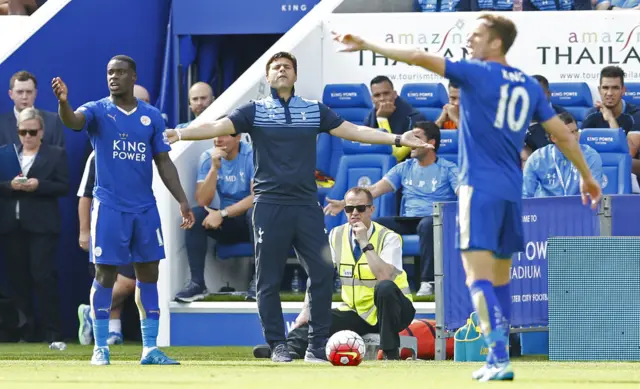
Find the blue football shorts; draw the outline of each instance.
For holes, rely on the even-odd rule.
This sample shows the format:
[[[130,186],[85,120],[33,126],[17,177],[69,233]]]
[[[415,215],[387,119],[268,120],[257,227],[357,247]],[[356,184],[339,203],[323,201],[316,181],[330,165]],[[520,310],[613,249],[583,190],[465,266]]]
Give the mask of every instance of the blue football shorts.
[[[118,266],[126,265],[135,262],[151,262],[160,260],[165,257],[164,240],[162,233],[160,217],[156,205],[140,213],[130,213],[118,211],[102,204],[95,197],[92,203],[91,220],[91,231],[89,255],[91,263]]]
[[[462,185],[459,190],[458,211],[458,224],[456,240],[457,248],[463,251],[474,251],[485,250],[493,252],[497,258],[510,259],[514,253],[524,251],[524,238],[522,220],[522,208],[521,201],[509,201],[484,193],[466,185]]]

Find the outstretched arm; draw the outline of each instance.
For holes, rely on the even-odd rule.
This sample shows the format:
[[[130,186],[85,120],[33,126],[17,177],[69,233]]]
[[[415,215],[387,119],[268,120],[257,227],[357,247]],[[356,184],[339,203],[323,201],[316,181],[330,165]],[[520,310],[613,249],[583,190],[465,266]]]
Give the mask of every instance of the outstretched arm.
[[[389,58],[412,65],[417,65],[437,74],[444,77],[445,69],[445,61],[443,57],[430,54],[419,48],[406,48],[399,45],[370,42],[360,37],[350,34],[339,34],[333,31],[334,40],[344,45],[343,51],[350,52],[364,50],[369,50]]]
[[[183,129],[179,129],[167,130],[166,132],[170,142],[173,143],[180,140],[198,140],[211,139],[219,136],[235,134],[236,132],[233,122],[228,118],[224,118],[211,123],[203,123],[196,125],[191,125]]]
[[[399,145],[415,148],[418,147],[434,147],[418,139],[411,131],[406,132],[401,136],[383,131],[363,126],[358,126],[345,120],[341,125],[331,130],[330,131],[331,135],[341,138],[362,143],[373,144],[381,144],[396,145],[396,138],[399,137]]]

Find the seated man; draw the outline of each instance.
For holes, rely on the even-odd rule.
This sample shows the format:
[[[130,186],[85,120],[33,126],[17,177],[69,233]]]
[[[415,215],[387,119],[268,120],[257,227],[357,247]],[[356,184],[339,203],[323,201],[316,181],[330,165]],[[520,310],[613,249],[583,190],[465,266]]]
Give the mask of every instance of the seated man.
[[[449,103],[444,106],[441,114],[439,118],[435,122],[438,127],[442,129],[457,129],[459,124],[459,95],[460,91],[458,86],[451,82],[449,82],[448,89]]]
[[[413,234],[418,234],[419,238],[421,262],[421,285],[417,295],[421,296],[433,294],[433,287],[430,283],[433,270],[433,203],[440,201],[455,201],[458,182],[458,169],[455,164],[443,159],[438,159],[437,153],[440,143],[440,129],[432,122],[417,122],[413,130],[416,137],[433,145],[435,149],[421,148],[412,150],[410,159],[395,166],[379,181],[369,188],[374,198],[390,192],[403,188],[403,200],[404,206],[399,217],[381,217],[376,221],[402,235]],[[325,208],[325,213],[335,215],[342,210],[345,205],[344,201],[327,199],[328,204]]]
[[[364,122],[365,125],[374,128],[380,128],[395,134],[402,134],[411,129],[416,122],[425,120],[424,115],[414,108],[405,100],[398,96],[390,79],[385,76],[377,76],[371,80],[370,86],[374,107]],[[393,146],[393,154],[399,162],[403,160],[410,154],[410,149],[406,147]]]
[[[191,276],[190,280],[183,290],[176,294],[175,300],[182,302],[191,302],[203,299],[208,294],[204,278],[205,259],[207,251],[207,235],[218,243],[229,244],[252,241],[251,215],[248,211],[253,205],[252,183],[254,171],[253,151],[250,145],[241,141],[239,135],[223,135],[214,139],[214,149],[205,151],[200,158],[195,197],[199,206],[192,208],[196,219],[193,227],[186,231],[186,247]],[[213,204],[217,191],[220,202],[219,210]]]
[[[398,360],[400,343],[399,332],[407,328],[414,318],[415,314],[406,274],[402,267],[402,243],[399,235],[379,224],[371,221],[371,216],[374,210],[372,193],[364,188],[356,187],[348,190],[344,201],[348,222],[333,229],[329,236],[332,259],[342,282],[342,305],[332,311],[331,335],[341,330],[350,330],[362,335],[369,333],[380,333],[380,344],[385,359]],[[308,344],[309,294],[307,293],[303,308],[287,338],[287,345],[293,358],[301,358],[305,353]],[[255,346],[254,353],[255,358],[270,358],[270,348],[267,344]]]
[[[523,191],[523,197],[546,197],[580,195],[580,176],[577,170],[573,165],[560,151],[555,145],[556,137],[550,136],[551,144],[535,150],[527,160],[524,168]],[[580,144],[584,156],[595,179],[602,184],[602,160],[599,154],[588,145]],[[567,111],[558,115],[578,141],[580,136],[575,120]]]
[[[623,98],[626,91],[624,80],[625,75],[623,69],[617,66],[606,66],[601,70],[600,77],[599,93],[602,100],[595,103],[595,107],[591,109],[582,124],[582,128],[622,128],[626,133],[629,146],[629,151],[632,158],[632,173],[640,177],[640,108],[630,103],[626,102]]]

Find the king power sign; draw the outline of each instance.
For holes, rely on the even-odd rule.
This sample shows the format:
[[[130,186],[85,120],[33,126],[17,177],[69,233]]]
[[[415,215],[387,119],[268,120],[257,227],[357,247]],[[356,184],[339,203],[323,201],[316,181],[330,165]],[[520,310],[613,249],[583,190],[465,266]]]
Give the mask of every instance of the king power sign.
[[[598,83],[600,70],[607,65],[618,65],[626,72],[626,82],[640,82],[640,19],[634,12],[529,12],[505,14],[516,23],[518,35],[507,57],[510,64],[531,75],[538,74],[544,75],[551,82],[586,82],[593,86]],[[351,32],[369,39],[419,48],[431,53],[457,60],[471,57],[465,43],[476,24],[479,13],[416,13],[412,14],[363,14],[355,15],[333,14],[325,22],[325,31]],[[367,84],[374,76],[385,75],[391,79],[397,89],[407,83],[443,82],[442,78],[419,67],[396,62],[368,51],[349,53],[340,53],[338,44],[329,39],[324,39],[323,78],[325,84],[362,82]]]

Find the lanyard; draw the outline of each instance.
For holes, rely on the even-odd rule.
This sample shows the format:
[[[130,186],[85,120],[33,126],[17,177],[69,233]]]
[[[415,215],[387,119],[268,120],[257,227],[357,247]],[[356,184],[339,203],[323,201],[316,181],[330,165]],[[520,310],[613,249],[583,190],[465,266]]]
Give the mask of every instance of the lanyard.
[[[560,183],[563,190],[563,196],[567,196],[568,187],[570,183],[571,177],[571,170],[567,180],[566,184],[565,184],[563,176],[556,159],[556,147],[555,145],[552,149],[552,158],[554,162],[556,172],[558,176],[558,179]]]

